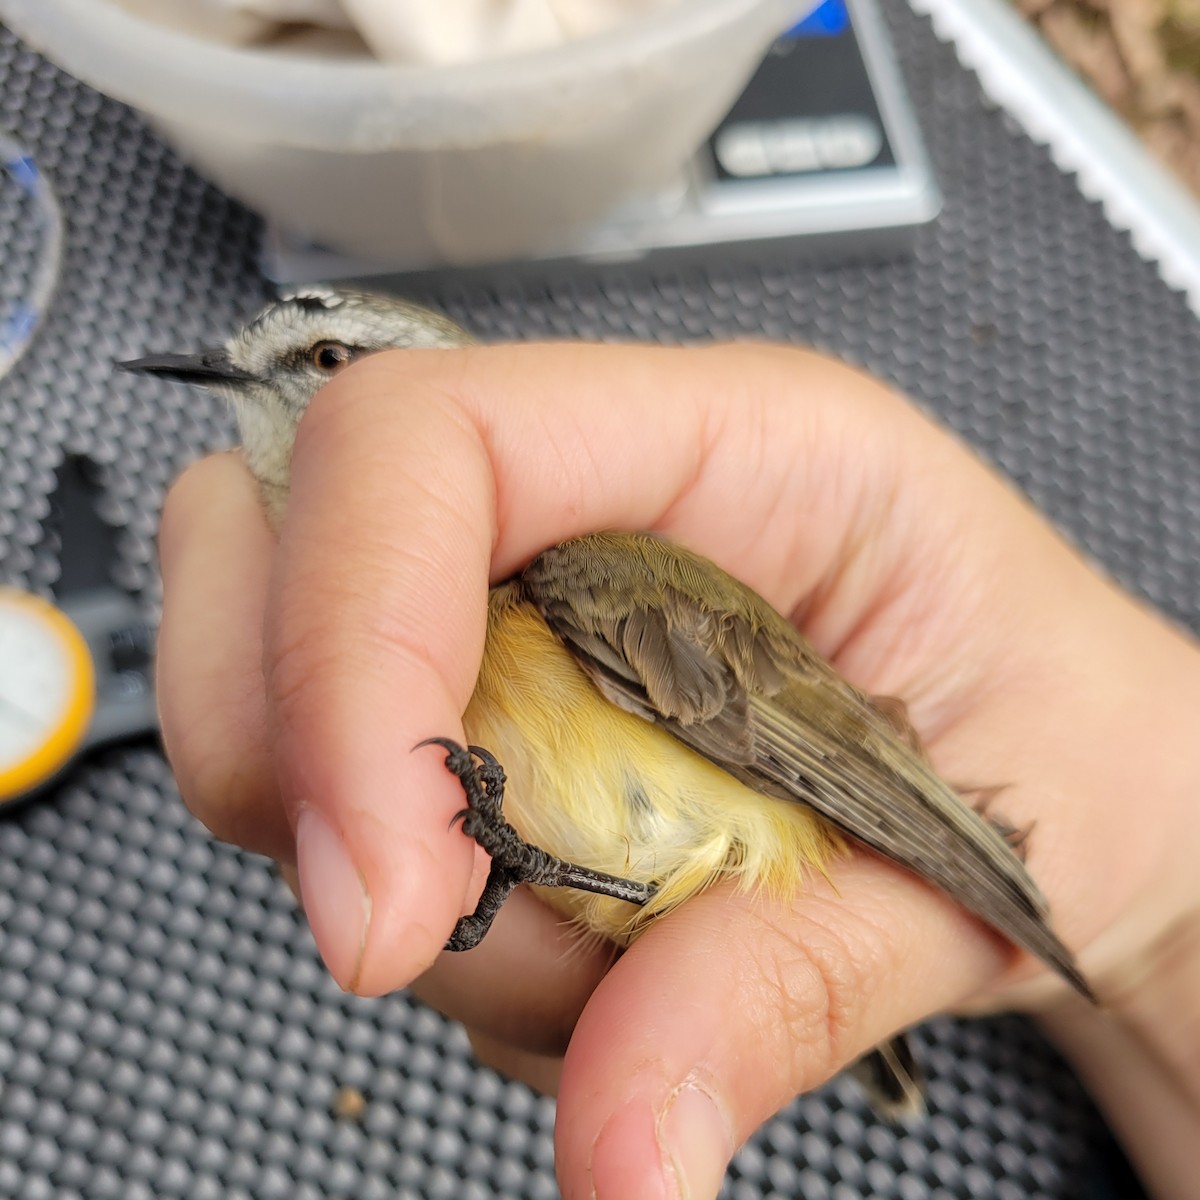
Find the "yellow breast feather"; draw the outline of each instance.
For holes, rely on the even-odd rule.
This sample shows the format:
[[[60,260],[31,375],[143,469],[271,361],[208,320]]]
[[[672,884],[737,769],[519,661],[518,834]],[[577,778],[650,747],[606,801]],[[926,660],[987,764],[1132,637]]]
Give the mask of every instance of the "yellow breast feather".
[[[658,891],[645,907],[569,888],[537,889],[544,899],[588,929],[624,945],[656,918],[720,878],[731,878],[742,888],[784,895],[794,892],[806,869],[822,870],[842,844],[836,833],[804,806],[762,796],[645,719],[625,711],[605,699],[535,609],[509,589],[499,587],[491,596],[485,657],[464,724],[469,740],[493,749],[509,777],[504,813],[523,838],[562,858],[608,873],[657,885]]]

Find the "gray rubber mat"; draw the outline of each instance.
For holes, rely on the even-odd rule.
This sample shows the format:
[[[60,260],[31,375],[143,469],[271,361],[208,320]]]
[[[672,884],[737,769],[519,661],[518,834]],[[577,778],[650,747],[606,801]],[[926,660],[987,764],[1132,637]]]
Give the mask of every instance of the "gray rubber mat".
[[[161,755],[149,744],[101,754],[44,801],[0,818],[0,1197],[218,1200],[553,1197],[552,1103],[471,1064],[462,1033],[402,995],[377,1002],[345,998],[324,975],[288,895],[263,862],[212,843],[183,810]],[[749,333],[827,346],[902,384],[1005,468],[1054,519],[1127,584],[1194,629],[1200,622],[1200,407],[1194,402],[1200,362],[1196,318],[1047,157],[993,108],[923,22],[895,2],[886,11],[947,201],[941,220],[920,236],[913,258],[892,264],[816,268],[785,260],[763,270],[725,266],[622,282],[445,290],[446,309],[484,336],[616,335],[668,340]],[[266,295],[255,265],[258,222],[184,168],[133,114],[77,85],[0,33],[0,122],[30,147],[66,206],[69,239],[59,299],[30,352],[0,388],[0,578],[45,588],[54,578],[53,556],[37,549],[55,467],[68,448],[101,461],[109,515],[125,525],[118,579],[156,610],[153,534],[165,485],[187,460],[230,439],[227,417],[210,397],[110,373],[110,360],[217,338]],[[1078,1084],[1028,1023],[1007,1018],[968,1023],[938,1019],[918,1035],[931,1080],[929,1120],[905,1132],[875,1121],[845,1081],[796,1102],[738,1155],[725,1189],[729,1198],[1077,1197],[1101,1194],[1107,1134]],[[14,208],[0,207],[0,255],[17,262],[27,234]],[[363,1112],[339,1116],[341,1087],[362,1091]]]

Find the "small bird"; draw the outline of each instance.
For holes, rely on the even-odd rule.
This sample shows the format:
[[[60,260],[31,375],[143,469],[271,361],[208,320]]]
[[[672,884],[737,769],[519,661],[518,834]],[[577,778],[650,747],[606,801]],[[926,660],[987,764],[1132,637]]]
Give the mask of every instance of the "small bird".
[[[794,894],[807,872],[822,871],[850,838],[916,873],[1043,962],[1090,1000],[1095,998],[1071,955],[1049,926],[1047,904],[1016,851],[1021,835],[976,811],[932,770],[899,701],[871,697],[846,682],[768,602],[706,559],[649,533],[600,532],[551,546],[489,595],[486,644],[477,684],[463,720],[470,746],[435,737],[468,796],[462,826],[493,858],[489,879],[475,912],[460,920],[447,946],[459,951],[477,945],[510,891],[525,882],[582,928],[626,946],[655,919],[719,879],[778,896]],[[295,432],[312,397],[331,376],[366,355],[390,348],[467,346],[470,335],[442,316],[391,297],[311,288],[280,297],[218,349],[142,358],[119,366],[213,388],[232,401],[246,458],[273,524],[284,518]],[[902,1034],[862,1059],[855,1070],[882,1113],[895,1116],[920,1110],[920,1090],[912,1055]]]

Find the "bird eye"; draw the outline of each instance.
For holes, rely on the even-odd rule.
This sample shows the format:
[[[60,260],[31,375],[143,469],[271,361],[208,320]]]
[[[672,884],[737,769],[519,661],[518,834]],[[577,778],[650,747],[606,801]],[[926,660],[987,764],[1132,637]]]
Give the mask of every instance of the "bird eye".
[[[313,346],[311,352],[311,361],[316,368],[325,373],[333,373],[350,362],[352,357],[352,352],[349,347],[342,343],[334,341],[322,341]]]

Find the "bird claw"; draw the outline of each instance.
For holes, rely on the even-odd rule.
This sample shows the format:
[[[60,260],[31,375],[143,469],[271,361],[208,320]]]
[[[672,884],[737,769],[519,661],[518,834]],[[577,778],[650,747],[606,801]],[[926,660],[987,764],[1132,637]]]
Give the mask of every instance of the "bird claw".
[[[506,776],[497,758],[483,747],[462,745],[448,738],[434,737],[421,742],[415,749],[434,744],[446,750],[445,766],[460,780],[468,806],[455,815],[450,827],[462,821],[463,832],[487,852],[492,861],[488,882],[474,912],[459,921],[445,949],[458,951],[472,948],[482,940],[505,899],[521,882],[551,887],[574,887],[642,906],[655,894],[655,885],[625,879],[565,861],[524,840],[501,813]]]
[[[460,781],[468,804],[451,818],[450,829],[461,823],[465,834],[477,842],[495,859],[507,860],[513,856],[514,847],[525,845],[515,831],[503,818],[501,810],[506,777],[496,757],[485,749],[477,746],[464,746],[448,738],[432,737],[418,744],[417,749],[430,745],[436,745],[446,750],[445,766]]]

